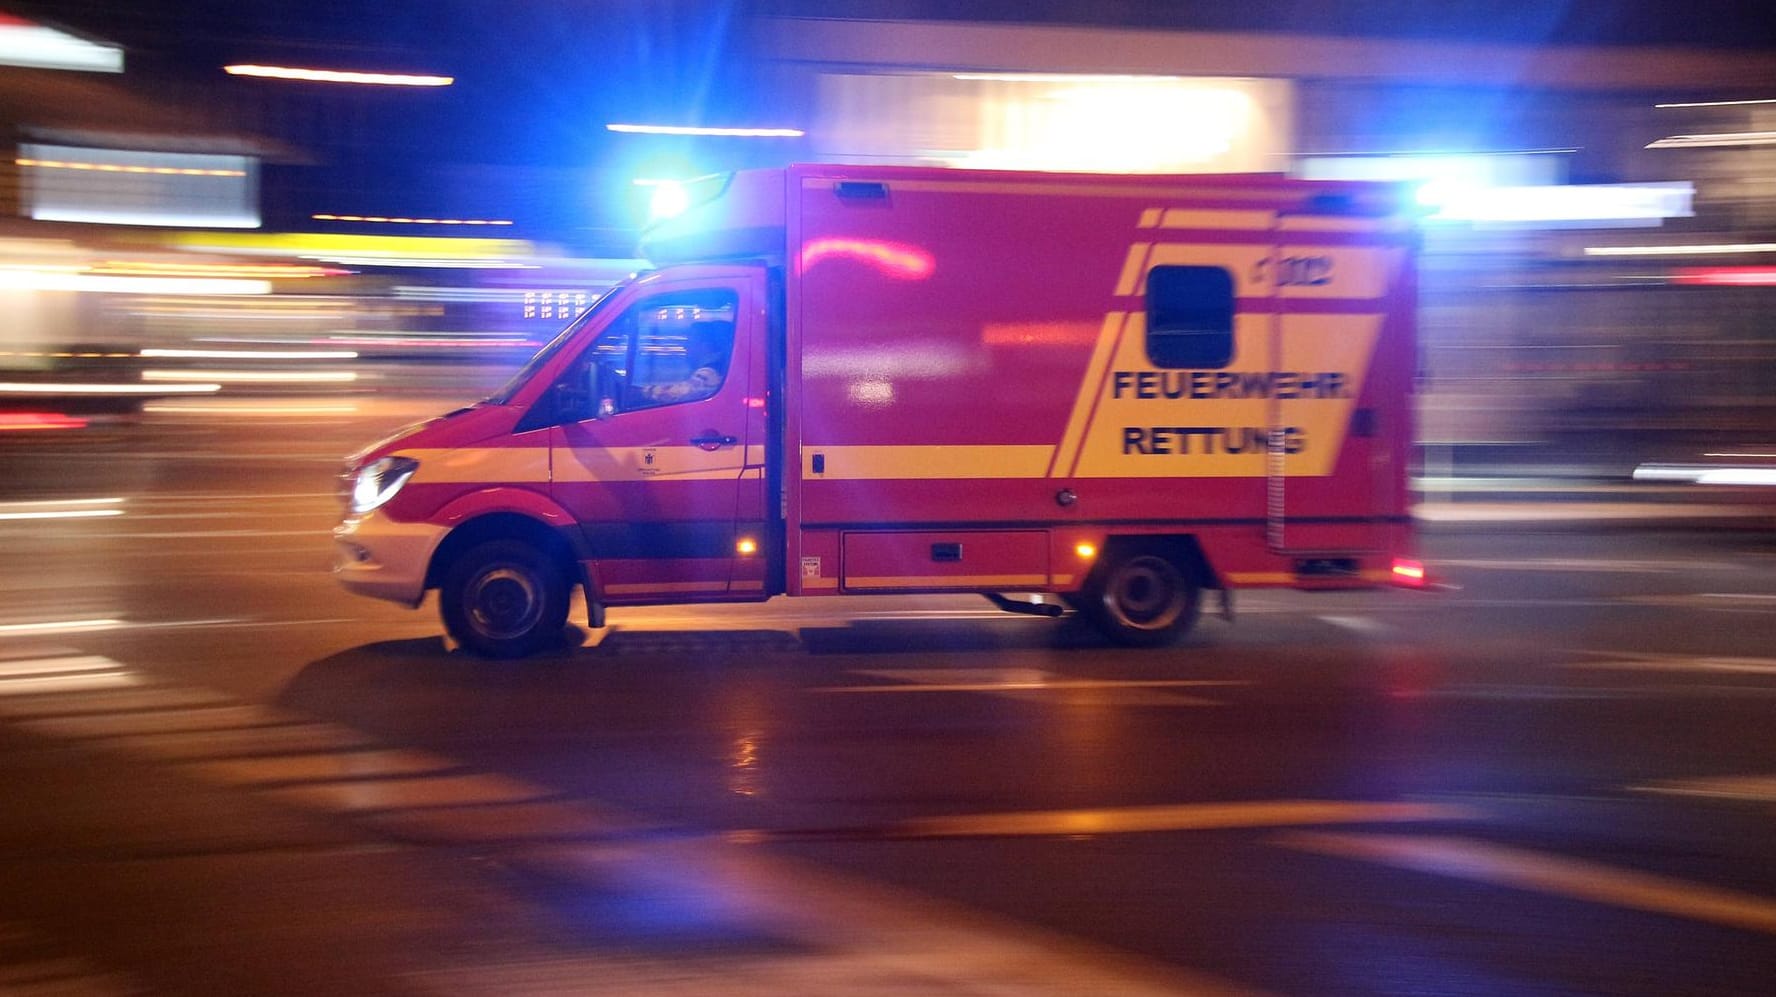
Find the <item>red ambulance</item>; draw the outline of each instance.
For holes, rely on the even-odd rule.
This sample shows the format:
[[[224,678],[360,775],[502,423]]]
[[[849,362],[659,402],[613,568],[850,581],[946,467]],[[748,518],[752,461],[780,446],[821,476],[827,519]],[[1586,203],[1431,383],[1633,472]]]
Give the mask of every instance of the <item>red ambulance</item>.
[[[713,176],[690,186],[688,210],[646,233],[642,252],[656,267],[604,295],[488,400],[400,432],[352,457],[343,475],[348,514],[336,531],[336,576],[349,590],[414,606],[436,588],[447,631],[480,655],[521,656],[560,640],[574,586],[582,587],[593,628],[610,606],[892,593],[982,593],[1006,608],[1057,615],[1065,602],[1124,645],[1167,644],[1192,627],[1207,593],[1246,587],[1346,588],[1412,577],[1408,488],[1415,347],[1414,227],[1395,187],[1272,176],[1102,176],[812,165]]]

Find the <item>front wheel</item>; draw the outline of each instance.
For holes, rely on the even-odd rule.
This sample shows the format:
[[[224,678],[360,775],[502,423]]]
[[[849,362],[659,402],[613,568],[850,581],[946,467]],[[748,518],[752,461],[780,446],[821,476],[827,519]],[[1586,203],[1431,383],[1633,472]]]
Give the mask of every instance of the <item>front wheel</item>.
[[[1080,607],[1097,628],[1113,641],[1126,646],[1155,647],[1174,643],[1192,628],[1200,612],[1201,588],[1175,561],[1152,551],[1132,550],[1114,557],[1094,577],[1083,594]]]
[[[476,545],[453,560],[440,585],[440,608],[447,632],[461,645],[477,655],[498,658],[517,658],[537,652],[560,638],[567,619],[569,588],[565,571],[548,554],[520,540],[493,540]]]

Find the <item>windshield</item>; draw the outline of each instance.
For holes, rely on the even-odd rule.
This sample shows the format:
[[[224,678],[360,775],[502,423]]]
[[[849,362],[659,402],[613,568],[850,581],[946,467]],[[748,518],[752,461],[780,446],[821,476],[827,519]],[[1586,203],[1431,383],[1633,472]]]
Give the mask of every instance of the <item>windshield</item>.
[[[488,403],[496,405],[508,404],[517,391],[554,357],[579,331],[609,307],[610,303],[618,296],[617,292],[625,285],[618,284],[607,291],[544,346],[497,391],[485,399]]]

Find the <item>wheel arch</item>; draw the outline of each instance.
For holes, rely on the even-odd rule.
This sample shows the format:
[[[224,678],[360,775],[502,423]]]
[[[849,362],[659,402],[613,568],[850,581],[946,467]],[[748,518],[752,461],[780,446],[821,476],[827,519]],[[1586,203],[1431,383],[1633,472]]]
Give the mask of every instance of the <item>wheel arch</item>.
[[[1223,589],[1224,584],[1209,558],[1206,550],[1195,534],[1122,534],[1108,537],[1101,552],[1086,579],[1086,587],[1100,578],[1102,573],[1114,560],[1132,550],[1148,551],[1164,555],[1201,589]]]
[[[486,541],[502,539],[520,540],[531,544],[557,562],[562,568],[570,587],[586,583],[579,552],[565,530],[524,513],[508,510],[498,510],[480,514],[464,520],[451,529],[434,551],[426,572],[425,589],[438,588],[450,566],[461,554]]]

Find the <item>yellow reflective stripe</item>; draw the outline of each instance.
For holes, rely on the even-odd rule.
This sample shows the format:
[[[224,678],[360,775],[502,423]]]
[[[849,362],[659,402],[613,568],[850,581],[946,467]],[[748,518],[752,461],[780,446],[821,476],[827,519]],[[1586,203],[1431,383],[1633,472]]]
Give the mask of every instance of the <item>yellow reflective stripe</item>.
[[[1302,450],[1284,461],[1284,473],[1293,478],[1331,475],[1347,435],[1351,413],[1369,374],[1385,316],[1381,314],[1310,314],[1275,316],[1249,313],[1235,317],[1235,364],[1227,371],[1155,371],[1144,351],[1145,314],[1131,312],[1111,363],[1113,370],[1152,375],[1146,399],[1127,383],[1118,399],[1113,375],[1098,387],[1099,398],[1069,476],[1087,478],[1265,477],[1267,471],[1265,434],[1273,425],[1294,428]],[[1271,381],[1272,374],[1317,376],[1333,372],[1343,377],[1337,391],[1290,398],[1275,395],[1293,393]],[[1166,434],[1164,442],[1131,447],[1123,436],[1128,432]],[[1271,356],[1280,324],[1282,357]],[[1215,386],[1221,377],[1237,378],[1223,389]]]
[[[1147,267],[1146,263],[1151,247],[1150,243],[1138,242],[1131,245],[1124,262],[1115,292],[1117,296],[1128,296],[1134,294],[1141,287]]]
[[[699,480],[730,480],[742,477],[740,455],[730,448],[711,452],[692,446],[662,446],[655,447],[604,448],[600,447],[566,448],[559,451],[554,469],[555,479],[558,483],[581,483],[603,481],[621,481],[628,482],[659,479],[676,481]]]
[[[819,590],[837,589],[839,579],[828,577],[809,578],[805,577],[800,580],[800,587],[804,590],[821,589]]]
[[[835,480],[894,480],[1005,478],[1045,478],[1056,448],[1046,445],[960,445],[956,446],[805,446],[802,452],[803,474],[808,481]],[[813,472],[813,457],[824,455],[824,473]]]
[[[705,581],[699,582],[618,583],[599,586],[603,592],[611,594],[637,594],[657,592],[670,592],[689,593],[725,591],[729,586],[725,581]]]
[[[1288,572],[1227,572],[1224,576],[1228,581],[1237,584],[1291,584],[1298,580],[1297,576]]]
[[[1407,222],[1402,216],[1373,217],[1347,217],[1316,215],[1281,215],[1278,226],[1282,231],[1303,232],[1375,232],[1402,233],[1406,230]]]
[[[1385,298],[1405,259],[1404,250],[1396,248],[1302,245],[1285,242],[1277,251],[1278,257],[1285,260],[1294,257],[1324,259],[1330,266],[1328,283],[1318,285],[1285,285],[1279,289],[1282,298],[1293,299],[1371,300]],[[1274,277],[1274,266],[1266,269],[1266,277]]]
[[[1061,443],[1049,472],[1051,476],[1069,476],[1072,472],[1094,403],[1101,393],[1103,381],[1126,321],[1126,312],[1110,312],[1105,317],[1065,428]]]
[[[960,575],[938,576],[846,576],[844,580],[845,587],[852,588],[1012,587],[1019,586],[1042,586],[1048,584],[1048,576],[1044,574],[1021,574],[1017,575]]]
[[[1156,267],[1173,265],[1227,268],[1236,280],[1235,297],[1265,298],[1280,290],[1282,297],[1342,300],[1378,300],[1386,297],[1405,260],[1405,250],[1390,246],[1336,246],[1291,244],[1285,241],[1281,248],[1263,243],[1212,243],[1156,242],[1147,248],[1147,261],[1137,280],[1129,281],[1126,269],[1115,293],[1121,298],[1145,295],[1146,274]],[[1273,284],[1277,258],[1310,257],[1323,259],[1329,267],[1329,281],[1321,285],[1286,285],[1279,289]]]
[[[1271,211],[1247,210],[1168,209],[1163,212],[1160,228],[1259,231],[1271,230],[1275,216]]]
[[[411,481],[417,484],[455,483],[522,484],[548,483],[550,479],[550,451],[548,447],[484,447],[449,449],[414,449],[397,451],[398,455],[412,457],[420,462]]]
[[[1138,186],[1113,184],[1085,185],[1076,183],[977,181],[971,180],[937,181],[888,179],[884,181],[890,190],[907,192],[997,194],[1007,195],[1123,198],[1164,201],[1186,199],[1229,201],[1288,197],[1291,192],[1283,186],[1255,186],[1248,188],[1193,186],[1187,182],[1164,185],[1155,184]],[[801,182],[806,190],[832,189],[842,179],[831,177],[804,177]]]

